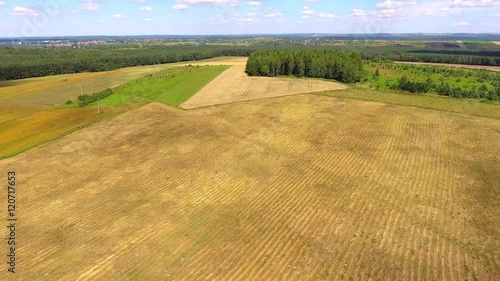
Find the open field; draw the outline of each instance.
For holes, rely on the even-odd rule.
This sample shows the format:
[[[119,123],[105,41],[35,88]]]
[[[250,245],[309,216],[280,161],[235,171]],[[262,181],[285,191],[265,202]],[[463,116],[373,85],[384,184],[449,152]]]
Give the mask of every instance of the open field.
[[[394,61],[394,63],[403,64],[427,65],[443,66],[448,67],[460,68],[473,69],[483,69],[496,72],[500,71],[500,66],[492,66],[472,65],[457,64],[439,63],[434,63],[416,62],[412,62]]]
[[[245,72],[245,66],[241,65],[235,65],[220,75],[202,89],[181,106],[182,108],[189,109],[200,107],[243,101],[255,100],[265,98],[275,97],[305,93],[333,90],[346,89],[345,85],[338,83],[312,79],[279,78],[275,78],[248,76]]]
[[[47,142],[78,129],[89,125],[99,121],[120,114],[138,106],[132,105],[131,106],[113,107],[109,107],[101,108],[101,114],[98,116],[96,108],[58,109],[52,109],[36,110],[31,107],[8,107],[0,106],[2,111],[1,117],[9,115],[10,119],[0,122],[1,129],[0,134],[0,159],[6,158],[20,153],[39,144]]]
[[[141,77],[147,74],[156,72],[167,67],[166,65],[157,65],[155,66],[146,66],[125,68],[113,71],[89,73],[84,73],[50,76],[38,78],[33,78],[18,80],[0,81],[0,105],[9,106],[16,106],[51,107],[60,104],[81,94],[90,94],[101,91],[107,88],[112,88],[136,79]]]
[[[345,90],[320,92],[315,94],[345,99],[344,98],[358,100],[379,102],[396,105],[416,107],[435,110],[452,112],[488,118],[500,119],[500,104],[482,103],[478,100],[462,99],[456,99],[442,96],[426,94],[412,94],[403,92],[389,91],[381,91],[363,88],[351,88]]]
[[[100,104],[115,106],[137,103],[160,102],[172,106],[178,106],[190,98],[215,78],[229,68],[229,66],[213,65],[200,66],[194,66],[172,67],[136,80],[113,89],[114,94],[102,100]]]
[[[188,65],[244,65],[246,62],[246,58],[236,57],[222,57],[201,61],[197,61],[167,64],[131,67],[110,71],[90,73],[82,73],[50,76],[17,80],[0,81],[0,106],[21,106],[50,107],[61,104],[70,99],[74,99],[81,94],[80,85],[84,94],[90,94],[104,90],[108,88],[113,88],[142,77],[148,74],[157,72],[164,69],[172,67]]]
[[[193,80],[193,83],[181,83],[183,88],[178,91],[169,87],[175,94],[164,98],[160,96],[151,97],[155,92],[149,89],[148,96],[142,98],[141,101],[159,101],[174,105],[183,102],[198,90],[197,85],[204,85],[219,73],[218,66],[223,62],[229,65],[245,63],[245,58],[231,57],[233,58],[221,58],[195,62],[126,68],[108,72],[86,73],[51,76],[18,80],[0,81],[0,140],[0,159],[14,155],[39,144],[49,141],[83,126],[118,114],[138,106],[132,105],[135,95],[124,95],[121,100],[111,96],[110,104],[114,107],[105,108],[105,114],[96,116],[97,108],[73,109],[61,109],[53,110],[54,106],[61,104],[80,95],[80,84],[84,94],[91,94],[111,87],[115,87],[156,72],[170,68],[186,65],[213,65],[214,70],[196,77],[187,77]],[[135,83],[136,88],[128,87],[128,90],[146,89],[146,85],[140,85]],[[168,83],[158,84],[157,87],[173,86]],[[172,82],[179,83],[180,75]]]
[[[334,280],[495,280],[500,274],[500,163],[499,120],[369,102],[346,100],[314,95],[297,95],[186,111],[151,104],[81,130],[12,158],[0,161],[0,173],[15,169],[19,178],[16,195],[19,199],[19,260],[17,280]],[[7,212],[0,212],[0,220],[5,221]],[[10,277],[2,270],[0,280]]]

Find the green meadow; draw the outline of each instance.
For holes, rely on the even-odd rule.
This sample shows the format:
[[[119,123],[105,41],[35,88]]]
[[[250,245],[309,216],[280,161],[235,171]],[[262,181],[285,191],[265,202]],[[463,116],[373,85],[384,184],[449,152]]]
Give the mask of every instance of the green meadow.
[[[195,94],[207,84],[228,68],[228,66],[219,65],[221,66],[190,66],[178,67],[166,69],[156,73],[149,74],[143,77],[112,89],[113,94],[99,101],[101,106],[119,106],[131,104],[155,102],[160,102],[172,106],[177,106],[183,103]],[[87,106],[97,106],[96,102],[90,104]]]

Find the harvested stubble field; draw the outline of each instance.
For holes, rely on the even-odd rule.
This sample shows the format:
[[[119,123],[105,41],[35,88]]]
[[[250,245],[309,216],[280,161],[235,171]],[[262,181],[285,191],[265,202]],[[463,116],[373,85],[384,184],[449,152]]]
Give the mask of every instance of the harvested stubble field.
[[[130,67],[111,71],[88,73],[68,74],[16,80],[4,81],[0,81],[0,106],[34,107],[38,108],[43,107],[49,108],[75,98],[82,93],[86,94],[90,94],[121,85],[144,76],[148,74],[157,72],[167,68],[188,65],[245,65],[247,58],[237,57],[221,57],[207,60],[176,63]]]
[[[500,274],[500,163],[499,120],[370,102],[346,100],[314,95],[292,96],[183,111],[152,104],[89,127],[10,159],[0,161],[1,174],[13,169],[18,173],[19,261],[17,280],[337,280],[495,280]],[[7,280],[6,271],[1,271],[0,280]],[[0,212],[0,220],[5,221],[7,212]]]
[[[182,108],[188,109],[242,101],[246,101],[304,93],[319,92],[330,90],[335,90],[348,89],[345,85],[338,83],[312,79],[280,78],[256,77],[251,77],[246,74],[244,65],[235,65],[224,72],[208,84],[195,95],[186,102],[181,105]]]
[[[70,111],[53,107],[75,98],[82,93],[90,94],[121,85],[147,75],[164,69],[192,64],[193,65],[219,65],[223,63],[227,65],[244,65],[247,58],[235,57],[223,57],[200,61],[133,67],[104,72],[71,74],[5,81],[0,81],[0,159],[19,153],[31,147],[58,137],[63,134],[104,118],[118,114],[130,109],[130,105],[119,108],[105,108],[106,115],[96,118],[97,109],[76,109]]]

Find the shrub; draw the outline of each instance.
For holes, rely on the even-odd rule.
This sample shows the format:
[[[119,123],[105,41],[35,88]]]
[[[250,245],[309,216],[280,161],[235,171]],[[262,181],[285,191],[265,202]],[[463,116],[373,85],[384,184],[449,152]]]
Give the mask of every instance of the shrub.
[[[78,96],[79,103],[79,107],[83,107],[96,101],[101,100],[109,96],[114,93],[113,92],[112,89],[108,89],[102,91],[91,95],[86,95],[86,94]]]

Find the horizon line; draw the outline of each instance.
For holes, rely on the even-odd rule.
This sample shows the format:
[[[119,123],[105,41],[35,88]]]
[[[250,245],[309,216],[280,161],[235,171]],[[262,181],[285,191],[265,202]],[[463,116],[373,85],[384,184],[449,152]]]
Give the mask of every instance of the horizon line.
[[[433,33],[425,32],[381,33],[312,33],[309,32],[305,33],[231,33],[209,34],[153,34],[141,35],[137,34],[119,35],[108,35],[104,34],[98,35],[55,35],[33,36],[7,37],[0,37],[0,39],[42,38],[69,37],[137,37],[160,36],[179,36],[183,37],[192,36],[196,37],[219,36],[263,36],[296,35],[327,35],[344,36],[349,35],[354,36],[359,36],[366,35],[364,36],[383,35],[444,35],[491,35],[500,36],[500,33],[488,32],[469,33],[459,32],[447,32]]]

